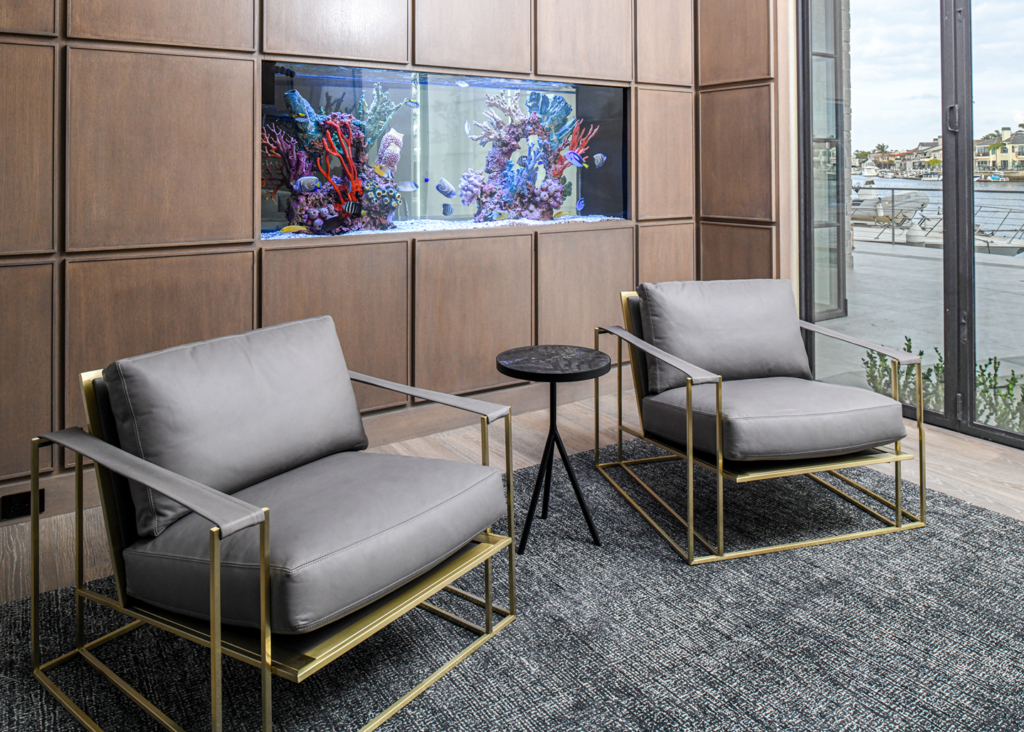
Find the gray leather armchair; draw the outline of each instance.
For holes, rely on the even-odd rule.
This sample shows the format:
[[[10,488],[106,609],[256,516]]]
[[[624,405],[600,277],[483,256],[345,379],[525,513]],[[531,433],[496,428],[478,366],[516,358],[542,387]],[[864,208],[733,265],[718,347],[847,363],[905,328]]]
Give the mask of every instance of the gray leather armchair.
[[[222,729],[220,661],[223,653],[261,669],[263,730],[271,731],[271,675],[301,682],[394,620],[419,607],[478,634],[470,646],[369,724],[377,727],[516,617],[513,538],[491,533],[490,525],[503,516],[513,530],[510,408],[410,387],[349,372],[331,318],[324,316],[121,360],[102,370],[81,375],[89,429],[70,428],[33,439],[32,498],[33,581],[31,651],[34,675],[87,729],[99,728],[46,674],[74,656],[82,656],[166,728],[179,727],[94,656],[94,648],[146,623],[211,648],[213,730]],[[42,663],[39,637],[38,450],[48,444],[58,444],[76,453],[78,637],[75,650]],[[481,420],[483,465],[370,453],[351,382],[358,381],[475,413]],[[95,461],[118,596],[113,599],[84,588],[82,572],[82,456]],[[82,601],[87,599],[126,615],[132,622],[107,636],[86,642],[82,628]],[[507,486],[498,471],[488,466],[488,424],[505,420]],[[509,549],[509,600],[507,609],[493,603],[492,556]],[[483,609],[482,624],[457,616],[428,602],[443,590]],[[456,586],[456,581],[483,566],[483,598]]]
[[[611,326],[596,329],[595,345],[606,332],[619,338],[618,460],[596,464],[601,473],[688,563],[696,564],[923,527],[926,517],[921,361],[914,355],[876,345],[797,319],[791,282],[782,280],[643,283],[636,292],[621,293],[625,329]],[[877,529],[726,553],[724,538],[724,479],[740,483],[803,474],[875,517],[882,525]],[[893,398],[858,388],[814,381],[802,337],[801,330],[839,339],[882,354],[892,361]],[[900,364],[916,366],[918,435],[920,448],[920,512],[916,516],[903,507],[902,462],[915,457],[901,448],[906,434],[898,391]],[[637,475],[632,465],[666,458],[686,460],[687,485],[685,518]],[[712,541],[693,529],[693,476],[694,464],[717,473],[717,537]],[[684,526],[687,546],[680,546],[607,471],[620,468]],[[891,501],[837,471],[841,468],[894,463],[896,496]],[[622,425],[622,342],[628,346],[641,430]],[[668,456],[625,461],[622,448],[623,433],[635,436],[664,449]],[[876,502],[878,511],[818,476],[826,472]],[[702,544],[709,553],[697,556],[695,542]]]

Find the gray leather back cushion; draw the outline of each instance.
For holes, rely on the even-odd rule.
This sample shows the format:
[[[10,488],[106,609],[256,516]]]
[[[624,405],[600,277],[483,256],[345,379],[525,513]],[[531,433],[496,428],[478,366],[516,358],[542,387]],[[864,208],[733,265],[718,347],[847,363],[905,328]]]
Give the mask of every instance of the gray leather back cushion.
[[[788,280],[728,280],[724,281],[645,283],[638,287],[645,339],[658,348],[730,380],[775,377],[811,378],[811,373],[799,326],[792,286]],[[685,375],[655,359],[648,359],[649,391],[654,394],[685,385]]]
[[[121,446],[128,452],[222,492],[234,492],[327,455],[366,448],[367,441],[333,320],[322,316],[116,361],[104,370]],[[158,536],[167,526],[188,513],[188,509],[133,481],[131,487],[139,536]]]

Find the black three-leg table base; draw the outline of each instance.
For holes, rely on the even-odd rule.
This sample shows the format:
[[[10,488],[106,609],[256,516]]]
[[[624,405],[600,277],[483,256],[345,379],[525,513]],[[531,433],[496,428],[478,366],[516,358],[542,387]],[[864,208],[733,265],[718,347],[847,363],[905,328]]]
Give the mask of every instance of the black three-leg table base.
[[[572,467],[565,447],[557,428],[557,382],[550,382],[550,426],[541,462],[538,468],[538,474],[528,513],[517,551],[520,555],[525,551],[531,528],[535,515],[542,487],[544,496],[541,518],[546,520],[548,513],[551,481],[555,448],[557,448],[593,539],[595,546],[601,544],[596,527],[591,517],[588,506]]]

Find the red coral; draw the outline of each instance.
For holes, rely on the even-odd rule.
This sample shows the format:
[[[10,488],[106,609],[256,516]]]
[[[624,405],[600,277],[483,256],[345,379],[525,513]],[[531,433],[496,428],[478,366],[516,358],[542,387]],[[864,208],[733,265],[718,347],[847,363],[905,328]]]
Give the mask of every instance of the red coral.
[[[337,120],[329,119],[324,121],[324,126],[328,128],[323,140],[325,149],[324,166],[318,158],[317,164],[321,173],[334,187],[339,199],[339,203],[335,205],[336,210],[341,211],[345,201],[356,201],[362,193],[362,182],[358,176],[352,145],[353,134],[350,122],[344,119]],[[338,159],[349,182],[347,189],[347,194],[343,194],[341,189],[330,174],[330,159],[332,155]],[[335,145],[331,130],[337,135],[338,145]]]
[[[549,173],[557,178],[561,176],[569,164],[563,155],[563,151],[573,151],[580,155],[585,164],[587,158],[584,154],[589,147],[589,143],[599,129],[599,126],[591,126],[588,132],[584,134],[582,130],[583,120],[577,120],[572,132],[571,138],[569,142],[563,149],[559,150],[558,157],[551,167]]]

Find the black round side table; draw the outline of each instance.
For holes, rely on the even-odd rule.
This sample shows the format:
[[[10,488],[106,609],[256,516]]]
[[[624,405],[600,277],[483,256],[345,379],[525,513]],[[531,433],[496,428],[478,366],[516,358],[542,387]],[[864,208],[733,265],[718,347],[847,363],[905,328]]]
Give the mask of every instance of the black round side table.
[[[541,519],[547,519],[554,452],[557,447],[595,545],[601,546],[599,536],[557,428],[557,383],[582,381],[600,377],[609,372],[612,360],[605,353],[589,348],[572,346],[540,345],[512,349],[499,354],[496,359],[497,370],[506,376],[527,381],[550,383],[550,426],[528,513],[517,552],[521,555],[525,550],[543,482],[544,498]]]

